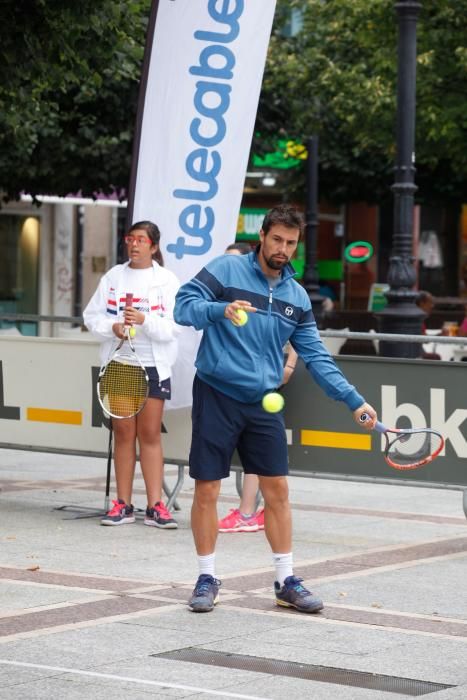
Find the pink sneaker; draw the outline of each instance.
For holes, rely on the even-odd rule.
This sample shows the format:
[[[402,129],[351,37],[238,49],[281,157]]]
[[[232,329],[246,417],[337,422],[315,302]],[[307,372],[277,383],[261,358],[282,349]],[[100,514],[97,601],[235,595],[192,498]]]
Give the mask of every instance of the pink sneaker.
[[[227,533],[232,532],[255,532],[260,530],[255,517],[248,519],[243,518],[239,510],[237,509],[231,509],[226,517],[219,521],[219,532]]]
[[[164,529],[178,529],[178,524],[172,517],[165,504],[161,501],[158,502],[152,507],[147,506],[144,524],[149,526],[153,526]]]
[[[101,525],[109,526],[113,526],[131,523],[135,522],[134,508],[133,505],[127,505],[122,499],[112,500],[113,506],[101,520]]]
[[[256,521],[259,530],[264,530],[264,507],[256,512],[253,519]]]

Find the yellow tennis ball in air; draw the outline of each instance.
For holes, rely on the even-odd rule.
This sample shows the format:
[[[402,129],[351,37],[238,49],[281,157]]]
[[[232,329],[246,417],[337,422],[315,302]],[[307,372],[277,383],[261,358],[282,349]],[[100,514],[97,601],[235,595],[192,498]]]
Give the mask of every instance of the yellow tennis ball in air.
[[[265,411],[271,413],[276,413],[282,410],[284,406],[284,399],[280,393],[272,392],[265,395],[262,400],[262,406]]]
[[[132,339],[133,338],[136,336],[136,329],[133,327],[132,326],[129,330],[129,335]]]
[[[242,326],[246,324],[248,320],[248,314],[242,309],[238,309],[235,313],[235,317],[234,324],[238,326]]]

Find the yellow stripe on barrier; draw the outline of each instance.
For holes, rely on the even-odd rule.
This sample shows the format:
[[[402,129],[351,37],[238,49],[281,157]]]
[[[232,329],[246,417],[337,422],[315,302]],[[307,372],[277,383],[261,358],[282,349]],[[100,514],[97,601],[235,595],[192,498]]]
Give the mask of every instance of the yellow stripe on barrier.
[[[78,411],[60,410],[31,407],[27,407],[27,420],[32,421],[67,424],[72,425],[82,425],[82,412]]]
[[[331,448],[350,449],[371,451],[371,435],[337,432],[306,430],[301,430],[301,444],[306,446],[327,447]]]

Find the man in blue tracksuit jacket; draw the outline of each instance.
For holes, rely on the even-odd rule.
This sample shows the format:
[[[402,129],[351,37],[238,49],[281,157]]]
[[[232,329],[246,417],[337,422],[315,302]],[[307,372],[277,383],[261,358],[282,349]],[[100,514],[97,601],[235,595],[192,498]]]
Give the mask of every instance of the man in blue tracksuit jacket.
[[[265,532],[272,550],[276,576],[274,587],[277,604],[310,613],[318,612],[323,606],[322,601],[302,585],[301,580],[293,575],[291,520],[287,481],[288,463],[284,420],[282,413],[269,413],[262,409],[262,396],[280,386],[283,374],[283,347],[288,339],[315,379],[329,397],[342,401],[352,410],[357,423],[371,429],[376,421],[376,412],[345,378],[320,340],[307,292],[293,279],[294,273],[290,261],[303,230],[303,218],[296,209],[288,205],[279,205],[267,213],[260,234],[260,244],[255,252],[240,256],[222,256],[212,261],[178,291],[174,313],[175,322],[204,330],[196,361],[197,372],[193,385],[192,440],[190,455],[190,476],[196,480],[192,512],[192,527],[199,564],[199,576],[189,603],[193,612],[209,612],[217,602],[220,582],[215,575],[215,548],[218,530],[217,503],[221,480],[229,475],[232,454],[237,447],[245,473],[258,474],[265,505]],[[239,328],[237,313],[241,309],[248,314],[248,323]]]

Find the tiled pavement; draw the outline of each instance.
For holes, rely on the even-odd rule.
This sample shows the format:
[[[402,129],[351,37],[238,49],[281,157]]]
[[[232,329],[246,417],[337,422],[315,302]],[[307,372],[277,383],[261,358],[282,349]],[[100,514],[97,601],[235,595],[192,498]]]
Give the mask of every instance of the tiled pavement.
[[[105,462],[89,458],[0,450],[0,698],[140,698],[324,698],[351,699],[408,697],[402,693],[334,682],[336,669],[440,684],[448,687],[434,690],[426,697],[442,700],[467,697],[467,526],[460,492],[401,486],[294,478],[290,480],[294,519],[294,552],[296,572],[325,599],[325,609],[321,615],[306,616],[274,606],[271,594],[272,570],[263,533],[221,534],[218,545],[218,575],[222,578],[221,603],[210,615],[193,615],[185,604],[197,573],[188,521],[193,483],[187,478],[179,498],[178,531],[163,531],[142,526],[142,512],[134,525],[102,529],[95,514],[103,505]],[[328,668],[329,682],[286,677],[278,664],[276,675],[244,668],[229,668],[164,658],[162,653],[194,648],[275,660]],[[237,503],[233,478],[223,485],[220,514]],[[144,488],[138,475],[134,498],[136,507],[144,508]],[[165,476],[170,483],[176,476],[170,466]]]

